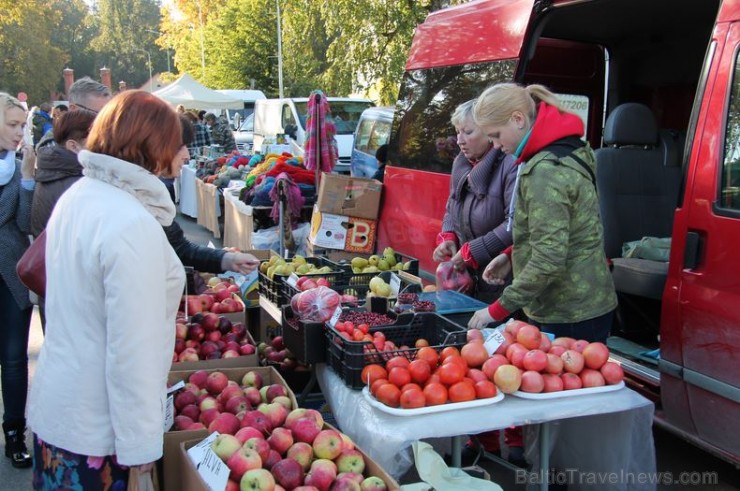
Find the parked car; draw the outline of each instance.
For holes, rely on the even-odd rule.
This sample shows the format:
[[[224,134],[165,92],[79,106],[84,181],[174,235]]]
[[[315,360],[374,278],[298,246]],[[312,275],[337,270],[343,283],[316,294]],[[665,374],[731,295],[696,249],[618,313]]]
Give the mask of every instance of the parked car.
[[[351,175],[360,177],[373,178],[378,168],[378,163],[375,156],[379,147],[388,143],[394,114],[394,108],[388,107],[373,107],[365,110],[360,116],[355,132],[351,160]]]
[[[247,116],[233,132],[237,148],[241,154],[252,154],[254,133],[254,114],[252,113]]]
[[[630,386],[656,401],[656,423],[730,462],[740,465],[740,255],[735,248],[740,238],[740,178],[740,0],[547,0],[482,0],[435,11],[416,29],[401,85],[385,174],[384,199],[378,225],[378,251],[386,247],[418,257],[424,274],[431,275],[436,267],[431,258],[448,196],[454,149],[446,144],[455,134],[449,118],[457,105],[478,95],[488,86],[498,82],[541,83],[560,95],[564,108],[580,115],[587,123],[585,138],[596,151],[598,185],[607,256],[612,259],[619,306],[609,348],[630,378]],[[665,237],[671,235],[669,262],[652,261],[649,272],[640,259],[621,258],[621,244],[648,236]]]

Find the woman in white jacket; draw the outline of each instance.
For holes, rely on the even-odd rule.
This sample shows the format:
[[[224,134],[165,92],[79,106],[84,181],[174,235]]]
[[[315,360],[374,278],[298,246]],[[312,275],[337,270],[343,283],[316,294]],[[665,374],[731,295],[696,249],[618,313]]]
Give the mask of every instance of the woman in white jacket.
[[[184,288],[184,271],[161,226],[172,223],[176,209],[158,176],[178,175],[181,164],[189,158],[182,141],[178,116],[167,103],[144,91],[127,91],[112,99],[97,116],[87,141],[87,150],[78,154],[85,176],[68,189],[57,202],[47,227],[46,264],[47,272],[46,335],[31,389],[29,421],[34,434],[34,489],[64,489],[75,483],[83,489],[117,489],[126,485],[130,465],[147,472],[162,453],[167,374],[174,345],[174,317]]]

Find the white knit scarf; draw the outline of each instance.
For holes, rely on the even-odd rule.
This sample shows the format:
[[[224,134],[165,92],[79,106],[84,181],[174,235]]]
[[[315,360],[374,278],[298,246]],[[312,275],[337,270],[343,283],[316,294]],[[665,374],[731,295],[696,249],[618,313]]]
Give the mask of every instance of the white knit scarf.
[[[2,186],[6,185],[10,181],[14,174],[16,166],[15,161],[15,151],[7,151],[5,156],[0,162],[0,185]]]

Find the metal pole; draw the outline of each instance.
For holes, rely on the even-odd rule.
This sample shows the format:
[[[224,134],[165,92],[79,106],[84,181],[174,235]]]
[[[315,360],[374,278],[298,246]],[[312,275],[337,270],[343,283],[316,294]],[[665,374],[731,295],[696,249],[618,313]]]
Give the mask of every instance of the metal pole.
[[[154,93],[153,86],[153,78],[152,67],[151,56],[149,52],[147,51],[149,70],[150,91],[150,92]]]
[[[278,52],[278,71],[279,93],[279,97],[282,98],[284,97],[283,83],[283,71],[282,48],[281,23],[281,17],[280,13],[279,0],[276,0],[277,18],[277,30]]]
[[[200,33],[201,56],[202,72],[202,83],[205,78],[205,57],[204,44],[203,23],[202,14],[201,1],[197,0],[198,9],[199,11]]]

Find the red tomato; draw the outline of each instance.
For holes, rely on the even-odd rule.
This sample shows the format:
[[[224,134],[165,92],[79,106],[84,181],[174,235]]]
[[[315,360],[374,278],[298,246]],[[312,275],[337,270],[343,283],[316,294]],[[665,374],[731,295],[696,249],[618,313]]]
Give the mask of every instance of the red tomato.
[[[400,389],[395,385],[391,383],[386,383],[378,388],[375,395],[378,400],[382,403],[390,407],[399,407],[400,403],[400,399],[401,393]]]
[[[424,387],[423,392],[427,406],[439,405],[447,402],[448,396],[448,392],[445,386],[440,383],[429,383]]]
[[[376,395],[377,389],[381,386],[385,384],[390,383],[386,378],[382,378],[374,381],[371,385],[370,390],[371,394]]]
[[[410,363],[406,357],[402,356],[395,356],[391,358],[386,362],[386,370],[390,371],[392,368],[398,367],[407,368]]]
[[[450,402],[461,402],[473,400],[476,398],[476,391],[473,385],[467,382],[458,382],[449,387],[448,391],[448,395]]]
[[[426,404],[424,393],[420,389],[412,388],[401,393],[400,399],[399,403],[402,408],[409,409],[424,407]]]
[[[395,367],[390,369],[388,373],[388,380],[399,388],[411,382],[411,376],[408,369],[403,367]]]
[[[413,361],[409,364],[408,369],[410,373],[412,381],[413,381],[419,384],[423,384],[430,378],[431,374],[431,369],[428,363],[424,360],[417,359]]]
[[[376,364],[371,364],[366,366],[362,369],[361,376],[362,383],[372,385],[376,380],[381,379],[387,379],[388,377],[387,371],[380,365]]]
[[[439,359],[439,355],[435,349],[427,346],[419,349],[416,354],[416,358],[427,362],[432,370],[436,369]]]
[[[368,324],[363,323],[363,324],[358,325],[357,328],[358,329],[364,334],[366,334],[369,332],[369,328]]]
[[[480,368],[489,357],[489,355],[483,343],[479,342],[469,342],[462,347],[461,354],[462,358],[464,359],[468,367],[475,368]]]
[[[464,378],[465,374],[465,369],[456,363],[446,363],[439,367],[436,372],[439,376],[440,382],[448,386],[452,385],[459,382]]]
[[[497,390],[495,384],[489,380],[483,380],[478,382],[474,386],[475,391],[477,399],[491,398],[496,396]]]
[[[406,384],[402,387],[401,388],[401,393],[403,393],[407,391],[408,390],[417,389],[420,391],[422,390],[421,386],[415,383],[411,382],[411,383]]]
[[[440,355],[440,359],[443,363],[445,359],[451,355],[460,355],[459,349],[453,346],[448,346],[443,349]]]

